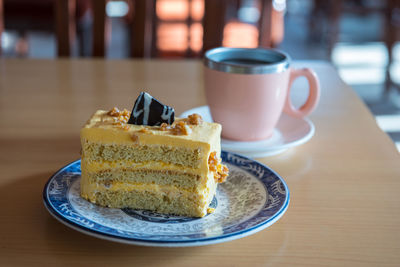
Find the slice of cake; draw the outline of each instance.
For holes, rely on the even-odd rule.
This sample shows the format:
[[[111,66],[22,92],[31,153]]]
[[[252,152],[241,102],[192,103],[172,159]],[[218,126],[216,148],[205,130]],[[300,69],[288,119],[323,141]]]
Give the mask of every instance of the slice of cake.
[[[216,123],[210,123],[203,121],[199,115],[195,114],[185,118],[171,119],[172,111],[164,106],[157,121],[152,114],[149,102],[153,101],[151,97],[144,93],[136,101],[132,116],[128,110],[119,111],[116,107],[109,111],[99,110],[92,116],[81,131],[82,158],[81,165],[82,172],[81,187],[81,196],[86,199],[101,206],[116,208],[127,208],[151,210],[156,212],[194,217],[204,217],[207,213],[208,207],[216,192],[217,183],[223,182],[228,174],[228,169],[220,162],[220,140],[221,126]],[[127,121],[141,124],[152,121],[153,126],[132,124]]]

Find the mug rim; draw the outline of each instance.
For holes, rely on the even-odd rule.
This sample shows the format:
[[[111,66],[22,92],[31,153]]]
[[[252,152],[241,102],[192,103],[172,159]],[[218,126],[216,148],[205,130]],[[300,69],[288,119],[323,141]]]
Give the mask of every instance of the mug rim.
[[[223,72],[245,74],[256,74],[279,73],[286,71],[289,68],[291,60],[290,56],[286,53],[275,49],[259,48],[242,48],[220,47],[216,47],[205,52],[203,61],[205,66],[211,69]],[[269,61],[273,61],[273,63],[257,64],[251,64],[231,63],[223,62],[223,60],[232,59],[246,59],[262,61],[262,60]]]

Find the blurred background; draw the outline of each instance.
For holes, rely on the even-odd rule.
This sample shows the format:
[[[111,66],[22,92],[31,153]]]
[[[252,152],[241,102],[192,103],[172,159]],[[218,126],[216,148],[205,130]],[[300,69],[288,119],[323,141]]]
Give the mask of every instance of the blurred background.
[[[342,79],[354,89],[375,116],[378,124],[392,139],[400,152],[400,0],[197,0],[127,0],[123,1],[89,0],[0,0],[0,29],[1,57],[10,58],[101,57],[109,59],[117,59],[137,57],[144,58],[179,59],[200,58],[205,50],[216,46],[247,47],[273,47],[288,52],[294,60],[322,60],[331,62],[337,69]]]

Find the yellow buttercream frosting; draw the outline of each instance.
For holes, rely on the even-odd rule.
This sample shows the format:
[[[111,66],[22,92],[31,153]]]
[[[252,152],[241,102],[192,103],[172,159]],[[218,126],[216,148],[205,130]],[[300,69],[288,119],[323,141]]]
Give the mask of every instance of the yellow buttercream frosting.
[[[130,144],[137,142],[142,145],[161,144],[167,144],[173,146],[181,146],[193,148],[204,147],[216,151],[220,151],[220,147],[219,143],[221,130],[221,125],[216,123],[203,122],[199,125],[188,125],[191,130],[189,135],[176,135],[172,134],[168,131],[162,131],[159,126],[149,126],[126,124],[127,128],[126,130],[117,123],[115,121],[114,117],[110,116],[107,111],[101,110],[97,110],[81,131],[81,137],[92,140],[92,141],[116,143],[121,144]],[[182,120],[182,118],[176,118],[176,122]]]

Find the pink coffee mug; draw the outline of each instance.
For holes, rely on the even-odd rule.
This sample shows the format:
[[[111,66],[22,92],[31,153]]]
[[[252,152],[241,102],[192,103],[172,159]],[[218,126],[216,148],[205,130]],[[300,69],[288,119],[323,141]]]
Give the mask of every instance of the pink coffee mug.
[[[299,69],[290,68],[290,58],[286,53],[271,49],[256,48],[256,49],[220,47],[206,51],[204,61],[204,84],[207,101],[213,120],[222,125],[222,138],[240,141],[252,141],[265,139],[270,137],[283,111],[290,116],[301,118],[308,115],[315,109],[319,101],[320,89],[318,78],[312,70],[307,68]],[[290,89],[294,80],[302,75],[309,81],[309,95],[304,105],[297,110],[290,101]]]

